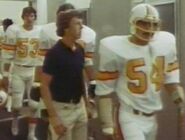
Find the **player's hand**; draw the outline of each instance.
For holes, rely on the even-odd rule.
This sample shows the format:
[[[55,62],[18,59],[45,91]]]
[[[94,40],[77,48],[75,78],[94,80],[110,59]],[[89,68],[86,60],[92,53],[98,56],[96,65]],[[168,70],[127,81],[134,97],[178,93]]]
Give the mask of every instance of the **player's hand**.
[[[179,86],[178,88],[177,86],[177,90],[173,93],[171,95],[173,101],[177,106],[181,108],[182,107],[184,106],[185,97],[183,88]]]
[[[52,125],[54,130],[57,135],[61,136],[65,135],[65,134],[67,130],[67,129],[61,122],[58,116],[54,116],[56,117],[49,117],[49,120],[51,124]]]
[[[182,113],[184,113],[185,111],[185,105],[184,98],[179,98],[174,101],[174,102],[177,106],[178,110]]]
[[[87,115],[89,119],[93,119],[97,118],[97,110],[95,101],[92,99],[88,99],[88,102],[86,107],[87,109]]]

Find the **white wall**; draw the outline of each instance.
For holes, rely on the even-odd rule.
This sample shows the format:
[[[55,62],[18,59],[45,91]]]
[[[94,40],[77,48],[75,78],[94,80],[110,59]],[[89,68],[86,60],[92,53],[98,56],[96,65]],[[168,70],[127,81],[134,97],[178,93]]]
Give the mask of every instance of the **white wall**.
[[[67,3],[71,3],[72,4],[78,9],[86,9],[90,7],[91,0],[66,0]]]
[[[143,0],[147,3],[154,4],[164,4],[162,3],[166,4],[165,3],[175,2],[175,0]]]
[[[48,8],[47,10],[48,22],[52,22],[56,21],[56,12],[59,6],[65,2],[65,0],[47,0]]]
[[[22,10],[24,7],[28,6],[28,2],[26,1],[9,1],[3,0],[5,1],[0,1],[0,19],[10,18],[13,19],[14,22],[17,23],[21,24],[22,22],[21,16]]]
[[[37,24],[46,24],[48,21],[48,13],[47,15],[48,11],[48,6],[49,6],[47,2],[47,0],[37,0],[35,1],[36,3],[37,17]]]
[[[169,3],[173,3],[176,1],[174,0],[132,0],[132,6],[135,6],[136,4],[143,3],[149,3],[153,5],[156,5],[161,4],[159,5]]]
[[[58,8],[61,4],[68,3],[72,3],[76,8],[81,9],[85,9],[89,8],[90,4],[91,4],[91,0],[51,0],[47,0],[48,8],[47,14],[48,20],[48,22],[52,22],[56,20],[56,12]],[[38,1],[40,0],[36,0]],[[93,1],[95,0],[92,0]]]
[[[21,24],[22,22],[21,16],[22,10],[23,8],[28,6],[28,0],[0,0],[0,20],[5,18],[9,18],[13,19],[16,23]],[[44,24],[48,22],[48,17],[47,12],[48,14],[47,0],[34,0],[33,3],[34,8],[37,10],[37,24]]]
[[[122,34],[120,35],[127,34],[128,34],[129,30],[129,18],[131,6],[131,1],[129,0],[116,0],[116,3],[115,0],[92,0],[89,17],[90,19],[89,25],[97,32],[97,38],[98,40],[103,38],[104,37],[113,35],[117,35]]]

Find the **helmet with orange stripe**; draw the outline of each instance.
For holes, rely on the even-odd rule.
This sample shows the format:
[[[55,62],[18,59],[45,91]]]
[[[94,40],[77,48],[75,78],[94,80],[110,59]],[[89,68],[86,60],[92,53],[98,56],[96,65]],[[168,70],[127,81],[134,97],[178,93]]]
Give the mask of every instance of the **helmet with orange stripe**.
[[[138,39],[146,41],[150,41],[153,37],[153,36],[156,32],[160,30],[161,21],[160,20],[159,13],[155,7],[150,5],[151,4],[139,4],[132,9],[130,18],[131,30],[131,34],[138,38]]]

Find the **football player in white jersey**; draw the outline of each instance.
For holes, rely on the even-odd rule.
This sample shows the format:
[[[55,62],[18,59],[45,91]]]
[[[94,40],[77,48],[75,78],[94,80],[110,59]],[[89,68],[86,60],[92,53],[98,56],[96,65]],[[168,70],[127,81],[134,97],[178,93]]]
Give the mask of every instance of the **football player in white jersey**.
[[[0,26],[0,48],[1,50],[1,46],[4,36],[3,26]]]
[[[4,33],[3,26],[0,26],[0,51],[1,53],[2,43],[4,39]],[[0,65],[1,63],[1,55],[0,57]],[[1,73],[1,68],[0,71]]]
[[[184,94],[179,85],[179,68],[176,53],[176,47],[175,38],[171,33],[160,31],[160,19],[159,14],[155,7],[148,4],[139,4],[132,9],[130,18],[131,34],[124,36],[113,36],[102,39],[100,43],[99,53],[100,57],[99,71],[97,75],[97,80],[96,95],[98,96],[99,110],[99,116],[102,123],[102,130],[106,135],[115,133],[118,134],[116,139],[133,140],[155,140],[157,125],[155,116],[155,112],[162,109],[162,105],[160,95],[161,89],[163,86],[171,96],[174,102],[180,107],[182,107],[184,102]],[[117,94],[119,103],[118,114],[114,121],[119,123],[119,127],[113,127],[111,110],[112,112],[112,103],[110,94],[115,92]]]
[[[10,63],[14,63],[13,64],[11,75],[11,80],[9,86],[11,87],[12,99],[12,107],[14,114],[14,118],[12,122],[12,131],[13,135],[17,135],[18,133],[18,115],[22,107],[24,94],[26,92],[28,99],[31,98],[29,94],[31,89],[34,78],[34,73],[38,58],[37,56],[39,47],[40,29],[40,28],[34,25],[36,18],[36,12],[34,8],[30,7],[25,7],[22,12],[23,25],[14,25],[9,27],[6,32],[6,37],[5,42],[2,48],[2,59],[3,57],[5,63],[4,65],[3,74],[5,83],[8,83],[8,77],[10,74]],[[31,140],[38,140],[35,136],[36,119],[32,116],[29,120],[29,130],[28,139]],[[31,105],[30,99],[28,102],[29,105]],[[33,107],[32,110],[34,110]]]
[[[7,18],[2,21],[3,28],[2,35],[0,32],[0,56],[1,54],[1,47],[5,39],[5,33],[8,27],[13,24],[13,21],[11,19]],[[6,103],[5,107],[8,112],[11,112],[11,105],[12,101],[11,103],[12,100],[11,95],[8,95],[8,99]],[[1,55],[0,57],[0,72],[2,72],[2,69],[3,65]]]
[[[8,27],[13,24],[13,21],[12,20],[7,18],[8,19],[4,19],[2,22],[2,26],[0,26],[0,65],[1,67],[1,47],[5,37],[5,33]],[[2,69],[0,67],[0,71],[0,73]]]
[[[13,21],[12,20],[7,18],[8,19],[4,19],[2,22],[2,26],[0,26],[0,74],[2,71],[2,63],[1,65],[2,61],[1,55],[2,43],[4,42],[5,34],[6,31],[9,26],[13,24]]]
[[[1,45],[4,39],[5,33],[8,27],[13,24],[13,21],[12,20],[7,18],[8,19],[4,19],[2,22],[2,26],[0,26],[0,48],[1,50]]]
[[[93,56],[95,49],[96,34],[94,30],[93,30],[89,27],[85,25],[83,25],[82,34],[80,39],[85,45],[85,63],[86,67],[85,69],[87,77],[87,78],[89,81],[89,93],[91,94],[90,96],[94,97],[94,91],[96,82],[95,82],[93,66]],[[41,41],[43,48],[47,49],[52,47],[61,37],[57,36],[56,31],[56,23],[52,22],[54,23],[51,23],[47,24],[42,27],[41,37],[42,39]],[[72,4],[68,3],[65,3],[58,8],[57,13],[64,12],[68,10],[75,9],[75,8]]]

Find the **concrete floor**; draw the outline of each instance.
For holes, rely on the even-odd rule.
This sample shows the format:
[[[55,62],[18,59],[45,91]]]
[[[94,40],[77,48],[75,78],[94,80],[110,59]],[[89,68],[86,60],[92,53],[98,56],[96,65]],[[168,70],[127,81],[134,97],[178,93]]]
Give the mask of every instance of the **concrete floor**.
[[[167,96],[164,101],[165,102],[164,107],[164,108],[162,111],[158,112],[158,122],[159,126],[157,139],[155,140],[185,140],[185,138],[184,136],[180,139],[178,139],[178,134],[177,115],[177,110],[175,105],[170,101],[169,100]],[[11,113],[7,113],[5,110],[1,110],[0,113],[0,140],[26,140],[27,138],[27,132],[28,130],[26,120],[25,118],[21,118],[20,121],[20,134],[14,138],[10,132],[11,120],[7,120],[13,115]],[[110,138],[105,138],[102,134],[100,130],[99,122],[96,120],[91,120],[89,123],[89,130],[91,130],[91,134],[95,139],[93,140],[113,140]],[[47,122],[44,121],[40,119],[39,122],[39,124],[37,128],[36,134],[38,138],[38,140],[47,140],[47,126],[48,126]],[[185,129],[182,130],[183,136],[184,134],[185,136]]]
[[[28,127],[27,124],[27,119],[23,117],[20,118],[19,125],[20,126],[19,135],[15,137],[16,136],[12,136],[11,131],[11,122],[12,114],[5,111],[6,110],[1,110],[0,113],[0,140],[27,140]],[[36,135],[38,139],[39,140],[47,140],[47,132],[48,124],[47,122],[40,119],[39,118],[38,125],[38,126],[36,130]],[[91,131],[90,135],[94,137],[95,139],[93,140],[103,140],[106,138],[101,134],[99,125],[97,120],[91,120],[89,124],[89,130],[91,130]],[[106,140],[108,140],[107,137]],[[111,140],[110,138],[109,140]]]

